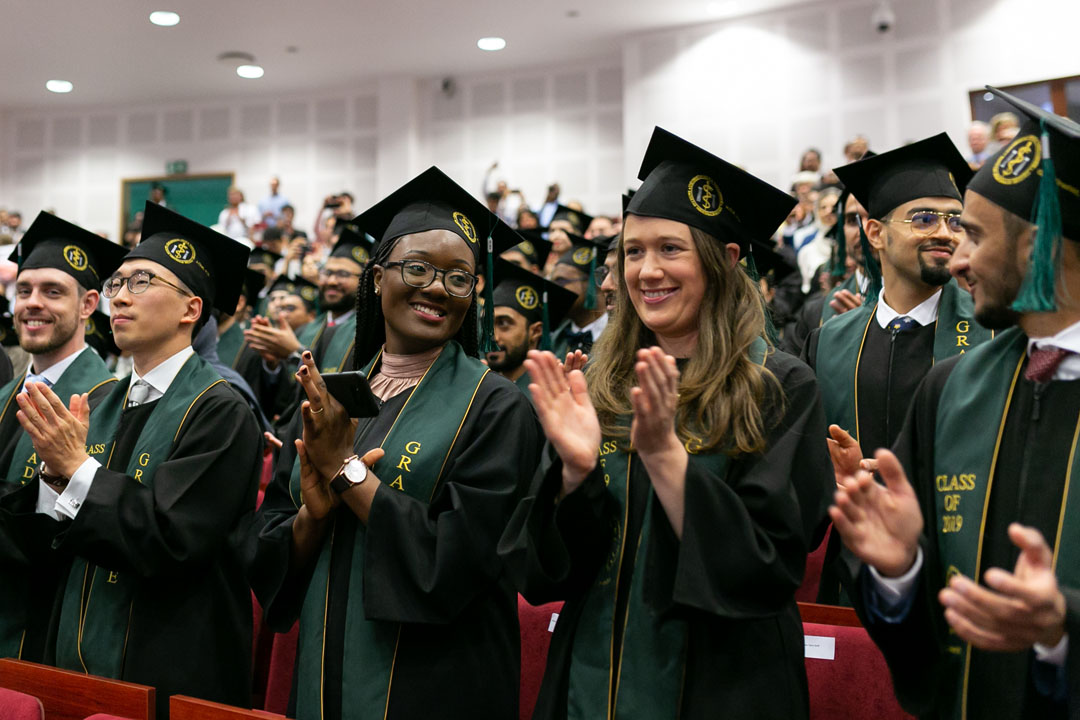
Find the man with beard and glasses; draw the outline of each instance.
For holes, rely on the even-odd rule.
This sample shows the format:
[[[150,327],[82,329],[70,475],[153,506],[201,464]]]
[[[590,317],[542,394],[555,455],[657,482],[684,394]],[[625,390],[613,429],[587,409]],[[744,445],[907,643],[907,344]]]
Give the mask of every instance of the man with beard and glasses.
[[[550,328],[561,321],[575,301],[575,294],[500,257],[494,264],[496,283],[493,296],[494,306],[494,339],[500,350],[486,354],[488,367],[513,382],[532,400],[528,388],[531,379],[523,364],[530,349],[542,348],[546,341],[550,345]]]
[[[17,418],[16,395],[25,392],[26,383],[44,382],[64,399],[87,393],[90,406],[95,407],[115,386],[115,379],[100,357],[85,343],[86,325],[98,304],[100,283],[118,267],[126,251],[122,247],[43,211],[24,235],[12,258],[19,262],[14,309],[14,322],[20,345],[32,358],[27,370],[0,389],[0,496],[18,489],[34,479],[41,461],[28,434],[23,431]],[[11,557],[4,551],[0,560],[0,657],[13,657],[40,662],[43,658],[46,638],[58,576],[58,567],[49,553],[36,557]]]
[[[615,309],[618,286],[618,235],[608,238],[607,250],[603,266],[596,269],[595,278],[600,291],[603,295],[604,306],[606,311],[609,315]],[[605,238],[597,238],[601,240]]]
[[[854,463],[837,464],[838,492],[830,516],[857,561],[845,566],[854,582],[852,596],[863,623],[889,663],[897,696],[907,711],[925,718],[1018,720],[1080,717],[1080,524],[1076,517],[1080,485],[1075,480],[1080,400],[1080,125],[992,88],[988,89],[1019,109],[1026,120],[1016,137],[985,162],[967,186],[962,222],[965,232],[949,266],[954,275],[970,282],[977,320],[1003,332],[962,356],[935,364],[918,390],[892,452],[877,451],[881,485]]]
[[[936,362],[971,349],[992,335],[974,322],[971,296],[950,279],[948,263],[960,238],[961,189],[972,176],[966,161],[944,133],[834,170],[847,189],[869,212],[865,231],[871,250],[879,258],[883,287],[880,298],[869,297],[861,307],[830,320],[809,336],[804,354],[818,376],[830,431],[830,451],[870,457],[876,448],[891,446],[900,429],[917,386]],[[827,603],[847,603],[834,572],[841,541],[834,536],[830,541],[817,600]]]

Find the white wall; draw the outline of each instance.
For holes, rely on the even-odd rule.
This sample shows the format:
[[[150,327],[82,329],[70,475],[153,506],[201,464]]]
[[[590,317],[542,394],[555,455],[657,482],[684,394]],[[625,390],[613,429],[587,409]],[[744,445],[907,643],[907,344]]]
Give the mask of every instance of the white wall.
[[[742,19],[632,37],[624,44],[626,173],[632,177],[654,126],[661,125],[696,142],[779,186],[789,183],[803,149],[814,145],[823,150],[826,165],[841,164],[843,142],[858,133],[868,136],[878,152],[944,130],[966,152],[966,126],[971,117],[966,93],[987,84],[1012,84],[1080,73],[1080,55],[1076,51],[1075,29],[1080,25],[1080,3],[1070,0],[893,0],[897,21],[892,32],[881,36],[870,28],[875,0],[839,0]]]

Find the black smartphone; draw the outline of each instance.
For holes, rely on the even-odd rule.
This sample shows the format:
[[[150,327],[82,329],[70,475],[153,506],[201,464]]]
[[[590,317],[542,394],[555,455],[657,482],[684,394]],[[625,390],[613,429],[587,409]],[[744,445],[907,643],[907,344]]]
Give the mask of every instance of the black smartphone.
[[[325,373],[321,376],[327,387],[328,392],[343,405],[351,418],[374,417],[378,415],[380,407],[378,399],[374,395],[364,374],[358,371]]]

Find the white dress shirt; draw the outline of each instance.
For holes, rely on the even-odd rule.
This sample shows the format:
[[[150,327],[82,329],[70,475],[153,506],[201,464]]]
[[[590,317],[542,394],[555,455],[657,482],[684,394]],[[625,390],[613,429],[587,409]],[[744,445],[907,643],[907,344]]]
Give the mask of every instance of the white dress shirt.
[[[941,288],[926,300],[908,312],[903,314],[911,318],[921,326],[925,326],[936,322],[942,292]],[[887,305],[883,292],[879,300],[876,315],[876,320],[882,329],[886,329],[893,320],[903,315]]]
[[[78,357],[83,352],[89,350],[89,346],[84,345],[81,349],[74,352],[58,362],[55,363],[41,373],[37,373],[38,377],[43,377],[50,385],[55,385],[60,379],[63,374]],[[33,363],[32,361],[27,374],[28,377],[34,374]],[[60,400],[66,400],[64,397]]]
[[[570,329],[574,332],[581,332],[588,330],[592,336],[594,342],[597,341],[608,323],[609,317],[609,313],[603,313],[599,318],[583,328],[577,326],[572,320],[570,324]]]
[[[91,457],[86,460],[73,474],[63,492],[59,494],[39,477],[39,490],[36,511],[60,520],[61,516],[74,519],[88,494],[97,470],[102,466],[99,461]],[[193,348],[189,345],[164,361],[141,377],[133,368],[128,391],[140,379],[150,387],[143,404],[162,398],[182,367],[194,352]]]

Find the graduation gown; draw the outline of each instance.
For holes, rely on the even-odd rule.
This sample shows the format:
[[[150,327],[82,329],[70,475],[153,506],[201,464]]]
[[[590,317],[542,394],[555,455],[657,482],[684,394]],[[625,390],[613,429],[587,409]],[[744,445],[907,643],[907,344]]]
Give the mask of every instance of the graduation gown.
[[[716,457],[691,453],[686,477],[684,530],[681,541],[675,536],[639,458],[632,454],[623,478],[612,469],[618,441],[604,438],[599,466],[577,490],[555,505],[561,485],[561,463],[550,452],[506,529],[499,548],[520,590],[533,605],[562,599],[565,604],[556,625],[534,718],[541,720],[586,717],[650,718],[804,718],[809,716],[801,621],[793,595],[802,579],[808,545],[827,508],[833,482],[831,464],[819,434],[824,431],[824,414],[813,374],[800,360],[776,351],[764,361],[783,387],[784,403],[769,402],[766,418],[770,428],[765,454],[732,458],[721,475],[714,472]],[[657,685],[654,676],[674,677],[678,700],[663,714],[643,709]],[[644,618],[675,644],[671,655],[650,653],[634,627]],[[602,616],[593,612],[594,596],[612,583],[616,583],[615,600]],[[612,659],[606,668],[587,667],[575,658],[590,649],[599,657]],[[599,627],[613,630],[599,648],[580,647]],[[591,689],[579,685],[585,671],[599,703],[575,698]],[[631,700],[623,696],[636,688],[639,692]]]
[[[300,502],[298,487],[290,482],[295,456],[287,441],[249,537],[248,574],[271,628],[284,632],[301,619],[292,715],[300,719],[506,718],[517,718],[520,651],[516,593],[505,577],[494,548],[517,498],[519,479],[535,471],[543,436],[531,406],[508,380],[481,368],[478,382],[451,388],[420,384],[383,402],[378,417],[360,421],[354,446],[358,455],[381,445],[389,454],[372,469],[382,482],[373,500],[366,528],[343,503],[336,511],[317,560],[309,567],[290,567],[292,526]],[[444,417],[406,415],[431,393],[447,406],[468,406],[462,417],[444,408]],[[457,434],[444,458],[436,439],[419,441],[421,434],[448,430]],[[429,371],[429,376],[454,346],[464,364],[480,366],[451,341]],[[416,452],[436,451],[430,477]],[[397,448],[392,438],[415,440]]]
[[[873,577],[853,559],[843,565],[857,612],[888,661],[898,699],[908,711],[926,718],[994,718],[998,720],[1080,717],[1080,627],[1080,583],[1061,578],[1063,573],[1075,574],[1075,531],[1066,532],[1058,546],[1059,522],[1076,527],[1062,512],[1080,411],[1080,381],[1054,381],[1040,385],[1022,377],[1028,361],[1024,356],[1004,416],[1001,407],[983,414],[940,401],[952,376],[962,368],[970,371],[951,391],[978,402],[989,391],[968,378],[982,376],[987,362],[996,365],[1011,342],[1016,355],[1022,354],[1026,339],[1018,330],[1009,330],[973,352],[937,364],[920,387],[908,417],[893,448],[918,494],[926,524],[923,537],[924,565],[918,577],[912,608],[901,622],[888,624],[867,609]],[[991,566],[1013,571],[1019,551],[1007,537],[1007,526],[1013,521],[1037,528],[1061,560],[1056,569],[1068,606],[1069,657],[1063,670],[1036,660],[1032,650],[1013,653],[986,652],[971,648],[949,633],[937,595],[952,567],[965,565],[955,549],[943,544],[962,537],[982,554],[977,570],[968,567],[958,570],[969,577],[979,577]],[[1001,437],[993,476],[979,472],[954,476],[940,467],[943,451],[960,443],[989,448],[982,460],[988,467],[999,428]],[[964,519],[942,511],[942,500],[950,495],[957,499]],[[965,423],[966,433],[959,437],[952,426],[944,435],[940,424],[947,418],[952,424]],[[1067,695],[1067,702],[1056,702],[1045,693],[1053,688]],[[987,489],[988,498],[984,501],[972,494]],[[1005,370],[1010,376],[1016,363],[1013,357]],[[960,689],[965,671],[968,679],[965,692]]]
[[[0,347],[0,385],[3,385],[9,382],[13,379],[13,366],[10,359],[7,354]]]
[[[0,546],[30,542],[33,524],[51,523],[50,545],[72,558],[73,568],[66,584],[57,637],[49,646],[46,661],[84,673],[93,661],[86,650],[91,642],[120,653],[119,679],[157,687],[157,717],[167,717],[169,695],[182,694],[245,707],[250,701],[252,611],[250,595],[237,554],[229,543],[230,534],[253,512],[261,467],[261,433],[247,403],[220,378],[193,401],[166,456],[158,462],[151,476],[137,480],[124,469],[143,460],[137,452],[144,433],[159,423],[149,420],[160,400],[122,411],[107,466],[98,469],[88,494],[74,520],[55,521],[35,513],[38,485],[34,482],[0,499]],[[131,589],[131,599],[118,634],[115,627],[96,627],[90,612],[100,611],[115,582]],[[66,617],[87,615],[75,637],[67,631]],[[198,356],[191,356],[180,373],[194,366],[210,369]],[[81,644],[84,652],[73,661],[65,649]],[[81,593],[94,588],[95,604]],[[128,379],[119,384],[126,397]]]

